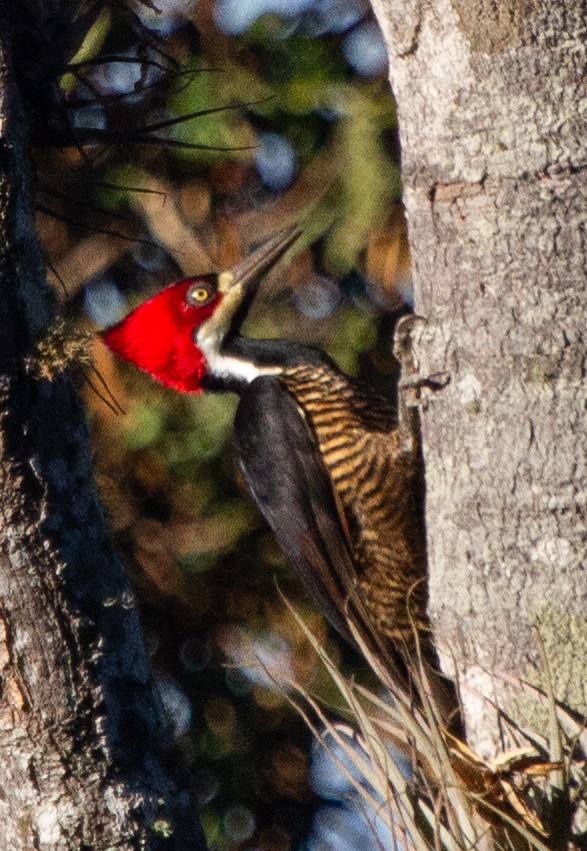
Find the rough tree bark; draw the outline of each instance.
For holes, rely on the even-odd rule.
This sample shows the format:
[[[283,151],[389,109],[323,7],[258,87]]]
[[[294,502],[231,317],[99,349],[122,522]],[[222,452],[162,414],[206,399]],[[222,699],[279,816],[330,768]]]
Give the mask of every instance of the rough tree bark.
[[[536,628],[537,624],[553,675],[555,696],[583,714],[587,709],[587,527],[586,348],[587,284],[586,200],[587,195],[586,72],[587,6],[570,0],[372,0],[389,49],[391,85],[397,101],[402,144],[404,192],[414,262],[415,310],[428,321],[420,329],[416,345],[422,373],[449,372],[450,384],[432,398],[422,417],[426,470],[431,609],[441,643],[449,649],[462,681],[470,740],[485,755],[503,746],[496,712],[484,694],[526,726],[544,732],[544,721],[535,715],[544,702],[515,682],[518,677],[545,684]]]
[[[205,847],[190,794],[175,783],[164,766],[166,737],[159,705],[154,694],[134,600],[110,542],[92,480],[89,446],[84,414],[71,380],[65,373],[53,381],[34,379],[26,367],[34,340],[50,321],[50,302],[44,267],[34,235],[31,211],[33,189],[27,157],[27,139],[11,64],[10,35],[6,26],[0,34],[0,286],[2,313],[0,336],[0,849],[51,851],[134,849],[196,851]]]

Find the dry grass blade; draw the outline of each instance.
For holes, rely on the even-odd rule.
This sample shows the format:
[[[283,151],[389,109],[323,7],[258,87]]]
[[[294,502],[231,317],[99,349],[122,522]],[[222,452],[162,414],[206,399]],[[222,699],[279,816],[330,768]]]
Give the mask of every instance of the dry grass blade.
[[[299,713],[315,737],[329,754],[341,772],[372,812],[382,819],[392,833],[394,829],[394,810],[389,806],[386,810],[383,802],[387,803],[387,795],[378,790],[387,790],[388,784],[387,777],[382,777],[373,764],[364,746],[357,738],[352,728],[331,721],[322,709],[317,700],[299,684],[285,677],[277,677],[262,660],[257,659],[260,667],[294,709]],[[398,799],[397,818],[402,816],[402,796],[409,800],[410,791],[403,775],[398,772],[398,777],[402,790],[395,795]],[[317,726],[303,706],[291,696],[290,691],[296,692],[312,710],[321,726]],[[358,774],[353,773],[332,747],[332,743],[336,744]],[[412,842],[411,834],[410,841],[415,851],[429,851],[429,846]],[[408,831],[412,820],[408,810],[406,827]],[[353,739],[357,742],[358,747],[349,744]],[[411,825],[414,832],[416,826]]]
[[[433,778],[442,790],[448,815],[452,824],[453,831],[459,838],[459,847],[467,847],[478,839],[478,832],[473,823],[466,786],[456,775],[453,768],[454,752],[452,746],[448,749],[444,742],[436,737],[431,737],[429,730],[418,724],[414,718],[410,718],[406,728],[409,734],[408,738],[414,745],[418,760],[422,764],[425,777]],[[363,687],[358,685],[355,687],[362,697],[378,709],[378,717],[373,721],[377,727],[396,738],[401,738],[402,720],[395,717],[394,708]],[[390,717],[390,721],[384,720],[386,715]],[[471,759],[475,758],[471,750]]]
[[[563,756],[563,746],[557,714],[556,700],[554,694],[553,680],[547,653],[538,626],[534,625],[534,629],[544,671],[546,694],[548,702],[549,720],[549,734],[550,756],[551,761],[562,764]],[[552,773],[551,786],[561,792],[565,786],[564,772],[560,770]]]
[[[478,800],[480,805],[493,813],[497,818],[498,823],[500,822],[512,828],[514,835],[518,835],[525,841],[528,851],[552,851],[552,848],[548,846],[537,836],[517,820],[504,811],[485,800],[480,796],[471,793],[472,798]],[[517,849],[519,846],[514,840],[511,834],[507,834],[507,838],[513,848]]]
[[[470,817],[468,801],[453,773],[449,754],[438,731],[432,737],[423,718],[416,722],[413,712],[407,706],[407,697],[397,688],[393,688],[395,705],[388,704],[346,679],[339,671],[295,609],[285,600],[287,606],[324,665],[353,716],[361,735],[361,743],[368,760],[368,768],[362,760],[361,772],[392,812],[396,812],[416,847],[428,850],[437,845],[443,851],[457,851],[474,845],[480,836]],[[418,764],[424,762],[418,748],[420,743],[436,768],[435,787],[440,774],[442,793],[449,806],[443,808],[449,816],[449,827],[445,826],[429,804],[406,779],[389,752],[388,745],[392,742],[406,753],[406,745],[413,747]],[[391,741],[386,743],[381,732],[387,725],[371,717],[358,697],[361,693],[393,721],[387,728],[392,730]],[[293,684],[325,725],[330,724],[316,702],[301,687]],[[402,736],[401,730],[409,731]]]
[[[303,689],[299,689],[300,694],[315,713],[322,726],[321,730],[316,726],[301,705],[288,696],[288,700],[302,716],[318,740],[326,749],[345,777],[373,811],[379,811],[381,807],[381,798],[377,795],[370,793],[369,788],[365,786],[340,758],[329,742],[328,736],[337,746],[364,779],[369,786],[375,789],[378,784],[378,778],[372,770],[366,757],[363,757],[358,749],[349,744],[349,737],[341,733],[339,725],[333,724],[323,712],[317,702],[307,695]],[[329,735],[326,737],[324,731]]]
[[[349,744],[349,737],[341,733],[340,726],[330,721],[317,702],[301,687],[296,684],[291,684],[311,708],[322,726],[322,730],[318,729],[298,703],[289,699],[308,724],[316,737],[326,749],[360,797],[373,813],[383,820],[389,830],[393,831],[395,823],[399,823],[407,834],[414,851],[431,851],[428,837],[431,833],[420,822],[423,817],[428,825],[432,822],[433,815],[423,802],[417,801],[414,807],[414,796],[408,782],[387,751],[380,739],[375,747],[373,738],[357,740],[360,750]],[[363,779],[359,780],[338,757],[324,735],[323,730],[327,732],[331,739],[341,750]],[[457,851],[456,846],[444,844],[441,851]],[[370,786],[375,794],[369,791]],[[373,759],[374,753],[378,759]]]
[[[426,761],[429,770],[428,774],[434,779],[434,784],[443,791],[446,805],[445,810],[455,837],[461,847],[466,847],[478,841],[478,832],[473,822],[470,803],[462,784],[454,773],[451,758],[440,725],[440,716],[429,693],[424,667],[420,658],[418,670],[412,670],[412,676],[417,685],[424,709],[422,714],[409,705],[409,700],[394,683],[390,688],[397,703],[398,721],[410,734],[413,739],[418,756]],[[389,677],[358,632],[351,623],[350,627],[354,638],[371,667],[384,685],[389,683]],[[416,630],[416,643],[418,639]]]
[[[555,699],[554,703],[559,724],[569,737],[576,739],[583,753],[587,753],[587,718],[576,712],[571,711],[568,707]],[[509,683],[528,692],[534,697],[548,703],[548,696],[543,689],[531,682],[521,677],[516,677],[504,672],[493,672],[492,675],[504,682]],[[544,743],[545,749],[548,745],[548,739],[533,731],[528,737]]]
[[[556,850],[565,847],[563,833],[556,828],[551,837],[524,792],[533,776],[547,780],[560,797],[551,804],[553,815],[568,798],[564,756],[568,743],[563,743],[560,726],[560,707],[555,701],[551,681],[547,683],[547,693],[536,690],[549,703],[551,730],[550,761],[541,749],[517,748],[489,761],[481,758],[466,744],[443,729],[422,665],[412,675],[422,702],[422,710],[413,707],[408,694],[394,682],[359,634],[354,635],[357,644],[385,689],[384,696],[376,694],[343,675],[296,609],[284,598],[285,604],[325,668],[351,717],[355,733],[330,720],[320,702],[298,683],[290,682],[286,686],[303,701],[290,699],[325,748],[336,746],[338,753],[331,756],[351,783],[366,808],[393,832],[399,829],[406,837],[396,846],[417,851],[495,851],[510,848],[515,851],[554,851],[545,844],[556,840]],[[411,760],[412,776],[408,778],[393,755],[393,750]],[[559,813],[565,824],[570,823],[567,811]],[[545,659],[544,670],[549,681],[550,670]],[[562,780],[565,799],[560,792]]]

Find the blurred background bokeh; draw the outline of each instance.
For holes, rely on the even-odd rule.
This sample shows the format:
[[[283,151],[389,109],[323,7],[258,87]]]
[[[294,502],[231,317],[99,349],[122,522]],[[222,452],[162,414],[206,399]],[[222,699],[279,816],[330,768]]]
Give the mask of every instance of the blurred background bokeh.
[[[39,149],[36,158],[40,195],[38,222],[56,295],[69,322],[94,330],[119,320],[130,308],[174,279],[231,265],[265,237],[297,220],[306,231],[293,262],[266,284],[245,330],[251,335],[294,338],[322,345],[344,368],[392,395],[397,370],[391,354],[391,333],[397,312],[410,296],[409,259],[401,204],[396,117],[387,79],[385,46],[366,0],[138,0],[122,10],[119,3],[105,4],[61,84],[70,136],[64,149]],[[336,692],[280,596],[290,599],[349,677],[359,672],[359,662],[337,639],[310,604],[239,481],[230,444],[235,396],[181,397],[117,362],[96,342],[95,371],[86,369],[83,383],[93,430],[97,478],[114,533],[138,594],[153,666],[178,744],[178,759],[191,776],[211,850],[275,851],[377,848],[386,843],[357,801],[351,781],[326,751],[313,744],[308,728],[275,678],[297,680],[336,713]],[[126,413],[116,414],[109,393]]]

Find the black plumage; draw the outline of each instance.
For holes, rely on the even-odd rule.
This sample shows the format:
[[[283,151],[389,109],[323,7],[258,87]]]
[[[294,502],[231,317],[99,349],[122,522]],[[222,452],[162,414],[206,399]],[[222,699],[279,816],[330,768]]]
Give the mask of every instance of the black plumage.
[[[426,564],[421,467],[417,459],[403,452],[395,409],[387,401],[343,374],[326,357],[318,358],[314,349],[307,359],[300,347],[277,376],[262,376],[243,387],[235,421],[234,439],[240,467],[255,501],[310,593],[336,630],[350,641],[354,632],[378,658],[397,683],[411,691],[415,698],[413,673],[423,660],[432,695],[447,726],[454,731],[459,727],[458,703],[451,683],[440,673],[426,609]],[[247,348],[241,337],[237,348]]]

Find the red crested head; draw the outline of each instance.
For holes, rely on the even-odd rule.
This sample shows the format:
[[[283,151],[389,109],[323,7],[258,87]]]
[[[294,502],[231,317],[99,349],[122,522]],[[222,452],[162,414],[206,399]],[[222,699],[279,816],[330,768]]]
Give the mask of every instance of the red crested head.
[[[244,363],[235,358],[224,358],[224,347],[237,332],[257,291],[260,281],[300,235],[299,227],[293,226],[283,230],[267,241],[232,269],[221,273],[190,278],[170,285],[137,308],[118,324],[101,332],[101,337],[109,348],[124,359],[134,364],[165,385],[186,393],[201,393],[203,380],[207,375],[223,381],[227,388],[231,383],[231,378],[242,376]]]
[[[207,371],[206,359],[194,340],[194,331],[215,312],[223,297],[215,287],[216,275],[206,276],[186,279],[168,286],[155,296],[138,307],[119,323],[101,332],[101,337],[110,349],[124,359],[134,364],[165,385],[186,393],[197,393],[202,391],[201,382]]]

